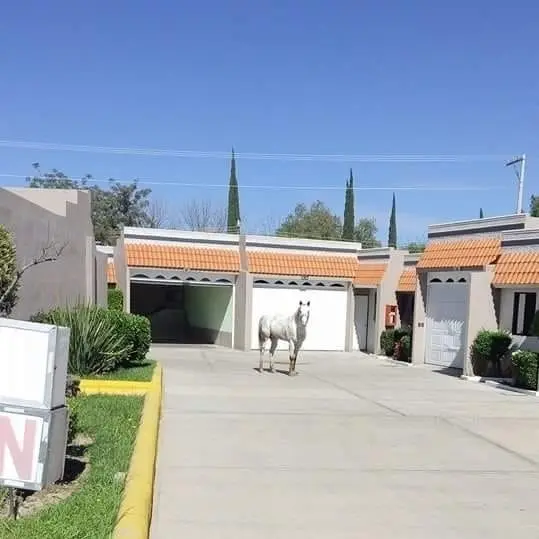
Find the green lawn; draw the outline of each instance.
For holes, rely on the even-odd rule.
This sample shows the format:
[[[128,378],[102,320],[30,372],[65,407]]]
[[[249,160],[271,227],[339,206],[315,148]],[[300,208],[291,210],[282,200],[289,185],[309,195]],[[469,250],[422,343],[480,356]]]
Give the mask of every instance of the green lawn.
[[[95,375],[85,376],[82,378],[91,379],[120,380],[129,381],[143,381],[141,382],[151,381],[156,362],[152,360],[147,360],[142,363],[127,367],[123,367],[115,371],[101,375]]]
[[[21,539],[105,539],[109,537],[115,525],[123,489],[123,483],[114,478],[118,472],[127,472],[140,419],[143,402],[143,396],[116,396],[92,395],[75,397],[75,406],[78,416],[79,431],[90,437],[94,443],[89,446],[86,453],[90,463],[89,473],[83,478],[81,487],[65,500],[55,505],[50,505],[35,515],[13,521],[0,520],[0,538]]]

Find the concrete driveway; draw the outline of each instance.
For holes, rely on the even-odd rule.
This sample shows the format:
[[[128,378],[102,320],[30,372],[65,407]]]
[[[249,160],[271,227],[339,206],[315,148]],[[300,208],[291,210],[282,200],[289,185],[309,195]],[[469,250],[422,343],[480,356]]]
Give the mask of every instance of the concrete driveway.
[[[358,354],[304,352],[298,360],[298,377],[256,372],[257,355],[215,348],[161,347],[153,350],[153,357],[162,361],[165,369],[165,394],[152,533],[152,539],[181,539],[350,538],[359,539],[532,538],[539,537],[539,399],[466,381],[422,367],[411,367]]]

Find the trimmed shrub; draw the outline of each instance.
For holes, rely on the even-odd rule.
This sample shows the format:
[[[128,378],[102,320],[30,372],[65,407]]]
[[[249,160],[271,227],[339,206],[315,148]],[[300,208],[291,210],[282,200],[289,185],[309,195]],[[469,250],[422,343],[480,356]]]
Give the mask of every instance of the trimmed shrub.
[[[395,347],[395,351],[394,358],[401,361],[410,362],[411,357],[412,339],[411,334],[405,334],[398,340]]]
[[[149,350],[151,342],[151,328],[149,319],[143,316],[137,315],[115,310],[109,311],[109,318],[114,325],[118,334],[122,335],[128,347],[122,356],[121,363],[124,365],[143,362]]]
[[[17,276],[17,268],[16,251],[13,239],[11,234],[4,226],[0,225],[0,298],[6,292]],[[13,310],[18,300],[17,294],[19,283],[17,283],[6,297],[0,304],[0,316],[5,317],[9,316]]]
[[[539,359],[539,354],[529,351],[520,350],[512,353],[513,380],[514,379],[515,386],[526,389],[537,390],[537,367]]]
[[[118,331],[117,325],[113,323],[110,316],[113,311],[93,306],[79,306],[60,309],[55,309],[47,313],[40,312],[31,318],[32,321],[67,327],[71,329],[68,369],[69,373],[81,376],[93,374],[99,374],[114,370],[124,358],[126,353],[130,348],[124,335]]]
[[[471,359],[474,372],[477,375],[486,375],[489,371],[489,367],[493,367],[495,376],[500,376],[501,372],[501,361],[508,352],[512,342],[512,337],[508,332],[500,330],[481,330],[477,335],[471,346]]]
[[[391,329],[383,330],[380,337],[380,346],[385,355],[389,357],[392,357],[394,353],[395,343],[395,330]]]
[[[114,310],[123,311],[123,304],[124,300],[123,293],[120,289],[116,288],[108,289],[107,293],[108,307],[109,309]]]

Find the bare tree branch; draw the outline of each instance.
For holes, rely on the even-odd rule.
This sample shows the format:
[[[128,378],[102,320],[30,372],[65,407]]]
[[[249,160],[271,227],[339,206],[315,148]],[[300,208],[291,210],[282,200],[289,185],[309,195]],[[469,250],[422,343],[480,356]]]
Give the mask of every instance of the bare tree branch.
[[[167,203],[162,200],[157,200],[153,199],[150,204],[147,211],[148,221],[148,226],[151,228],[162,228],[167,227],[171,225]]]
[[[33,267],[44,263],[56,261],[62,254],[67,245],[67,242],[59,245],[55,242],[48,242],[40,251],[40,253],[29,262],[25,264],[19,269],[17,271],[11,283],[0,297],[0,305],[4,303],[5,300],[15,288],[25,272],[29,269]]]
[[[206,200],[202,201],[192,200],[181,209],[180,220],[181,225],[193,231],[218,232],[222,232],[226,231],[227,219],[225,208],[213,208],[211,201]]]

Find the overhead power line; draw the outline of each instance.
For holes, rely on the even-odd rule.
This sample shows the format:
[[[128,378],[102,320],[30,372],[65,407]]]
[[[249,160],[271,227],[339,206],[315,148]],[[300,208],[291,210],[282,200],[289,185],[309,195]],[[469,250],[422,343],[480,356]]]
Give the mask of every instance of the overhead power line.
[[[474,154],[470,155],[437,155],[415,154],[386,154],[372,155],[322,154],[318,153],[312,154],[280,153],[236,152],[236,158],[252,160],[303,161],[349,162],[397,163],[460,163],[483,162],[499,162],[505,160],[507,156]],[[27,141],[0,140],[0,147],[49,151],[63,151],[128,155],[141,155],[155,157],[168,157],[210,159],[230,159],[230,152],[216,151],[182,150],[146,148],[97,146]]]
[[[457,192],[470,191],[487,191],[508,189],[510,186],[506,187],[478,186],[469,185],[463,186],[455,186],[445,185],[441,186],[423,185],[416,185],[400,186],[354,186],[354,191],[453,191]],[[270,184],[266,185],[246,184],[241,184],[239,189],[284,190],[308,190],[312,191],[321,190],[336,190],[341,191],[345,189],[342,185],[286,185]],[[180,187],[217,188],[229,188],[229,183],[200,183],[169,181],[158,181],[136,178],[137,182],[142,185],[156,185]],[[77,181],[87,180],[89,186],[95,183],[104,184],[109,184],[110,180],[99,180],[92,178],[77,178],[69,177],[65,179]],[[31,176],[18,174],[0,173],[0,177],[9,178],[25,179]],[[135,179],[127,180],[121,180],[113,179],[111,180],[119,183],[130,183]]]

